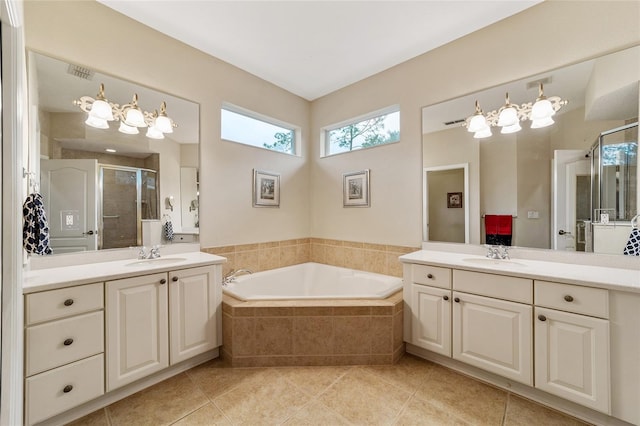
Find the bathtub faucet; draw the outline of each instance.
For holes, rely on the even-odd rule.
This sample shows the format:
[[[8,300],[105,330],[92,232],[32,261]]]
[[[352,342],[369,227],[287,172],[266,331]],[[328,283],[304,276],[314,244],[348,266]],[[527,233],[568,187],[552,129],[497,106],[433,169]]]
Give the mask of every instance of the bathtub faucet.
[[[243,273],[247,274],[251,274],[253,273],[251,270],[247,269],[240,269],[236,270],[233,270],[224,276],[223,281],[223,285],[227,285],[227,284],[235,282],[236,277],[240,274]]]

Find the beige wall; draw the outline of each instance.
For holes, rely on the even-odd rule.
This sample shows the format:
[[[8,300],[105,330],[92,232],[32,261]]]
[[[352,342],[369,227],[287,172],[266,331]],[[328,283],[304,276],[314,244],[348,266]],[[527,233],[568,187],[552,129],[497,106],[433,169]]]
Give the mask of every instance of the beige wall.
[[[206,247],[312,237],[417,247],[421,241],[422,167],[421,107],[439,102],[505,82],[535,74],[640,43],[637,18],[640,12],[639,2],[545,2],[503,21],[310,103],[247,73],[141,25],[95,2],[46,2],[30,1],[25,3],[26,43],[29,48],[137,82],[199,103],[201,120],[201,244]],[[299,126],[302,130],[302,157],[293,157],[220,140],[220,105],[225,101]],[[398,103],[402,114],[400,143],[327,158],[319,158],[319,136],[321,127]],[[281,208],[251,208],[251,172],[254,167],[282,173]],[[371,208],[342,208],[342,173],[371,168]],[[143,55],[147,51],[163,51],[170,60],[158,55]],[[138,48],[121,49],[136,39]],[[471,185],[479,183],[470,169]]]
[[[313,203],[311,225],[312,236],[322,238],[337,238],[360,241],[376,241],[389,244],[416,245],[421,239],[422,169],[420,108],[482,89],[598,56],[640,43],[639,23],[640,2],[576,2],[546,1],[512,17],[381,73],[314,101],[311,110],[311,134],[314,147],[318,146],[320,127],[390,105],[399,103],[401,111],[401,143],[319,160],[316,148],[312,160],[312,183]],[[342,209],[339,196],[341,172],[371,168],[371,193],[372,205],[370,209]]]
[[[307,164],[309,116],[309,102],[252,75],[159,33],[94,1],[29,1],[25,3],[25,32],[27,48],[136,82],[199,103],[201,130],[200,158],[201,170],[201,242],[204,247],[305,237],[309,235],[309,177]],[[220,141],[220,107],[225,101],[302,127],[302,157],[295,157]],[[272,170],[281,173],[282,199],[280,209],[255,209],[251,203],[252,168]],[[163,55],[149,55],[145,52],[163,52]]]

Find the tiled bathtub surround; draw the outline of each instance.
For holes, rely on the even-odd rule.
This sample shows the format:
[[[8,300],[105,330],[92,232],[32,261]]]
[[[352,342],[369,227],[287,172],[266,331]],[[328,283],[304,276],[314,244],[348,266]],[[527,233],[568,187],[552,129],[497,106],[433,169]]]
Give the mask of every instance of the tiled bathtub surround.
[[[384,300],[317,300],[295,301],[252,301],[244,302],[225,295],[223,299],[223,355],[235,367],[327,365],[358,365],[391,364],[398,360],[404,351],[402,333],[403,307],[402,292],[398,292]]]
[[[277,268],[311,261],[336,266],[401,277],[402,273],[402,266],[398,259],[400,255],[406,254],[421,249],[417,247],[409,247],[314,238],[288,240],[232,246],[205,248],[205,252],[225,257],[229,260],[223,267],[223,273],[240,268],[247,268],[255,272]]]

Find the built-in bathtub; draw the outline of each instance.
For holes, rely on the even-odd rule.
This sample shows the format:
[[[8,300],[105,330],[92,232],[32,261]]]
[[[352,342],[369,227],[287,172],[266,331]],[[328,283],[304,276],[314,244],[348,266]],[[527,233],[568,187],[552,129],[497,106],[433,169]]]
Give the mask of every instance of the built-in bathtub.
[[[401,278],[312,263],[306,263],[238,277],[224,287],[223,304],[223,355],[235,366],[335,365],[370,364],[393,364],[404,352],[402,333],[403,307]]]

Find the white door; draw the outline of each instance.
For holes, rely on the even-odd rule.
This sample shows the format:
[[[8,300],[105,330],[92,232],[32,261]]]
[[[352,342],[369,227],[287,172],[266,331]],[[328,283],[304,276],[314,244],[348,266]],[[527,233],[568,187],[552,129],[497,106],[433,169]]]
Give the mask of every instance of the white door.
[[[577,403],[610,414],[609,387],[609,322],[606,320],[542,308],[535,308],[535,387]]]
[[[168,342],[168,296],[167,273],[159,273],[150,275],[106,282],[106,322],[107,392],[165,368],[169,365]]]
[[[449,357],[451,356],[451,291],[417,284],[412,284],[411,307],[413,317],[412,326],[412,344]]]
[[[170,329],[170,363],[174,364],[214,348],[218,346],[217,313],[218,302],[221,298],[221,287],[216,285],[215,275],[216,267],[212,266],[175,271],[169,274],[170,283],[169,290],[170,316],[171,320]]]
[[[97,160],[92,160],[41,160],[41,189],[50,230],[50,242],[54,254],[92,250],[98,250],[98,230],[96,202],[97,172]]]
[[[522,383],[533,385],[532,376],[532,307],[528,305],[484,297],[454,291],[453,316],[453,358]]]
[[[552,213],[553,217],[551,242],[553,249],[575,251],[576,247],[576,180],[578,175],[590,174],[590,162],[586,160],[587,150],[554,150],[552,177]]]

